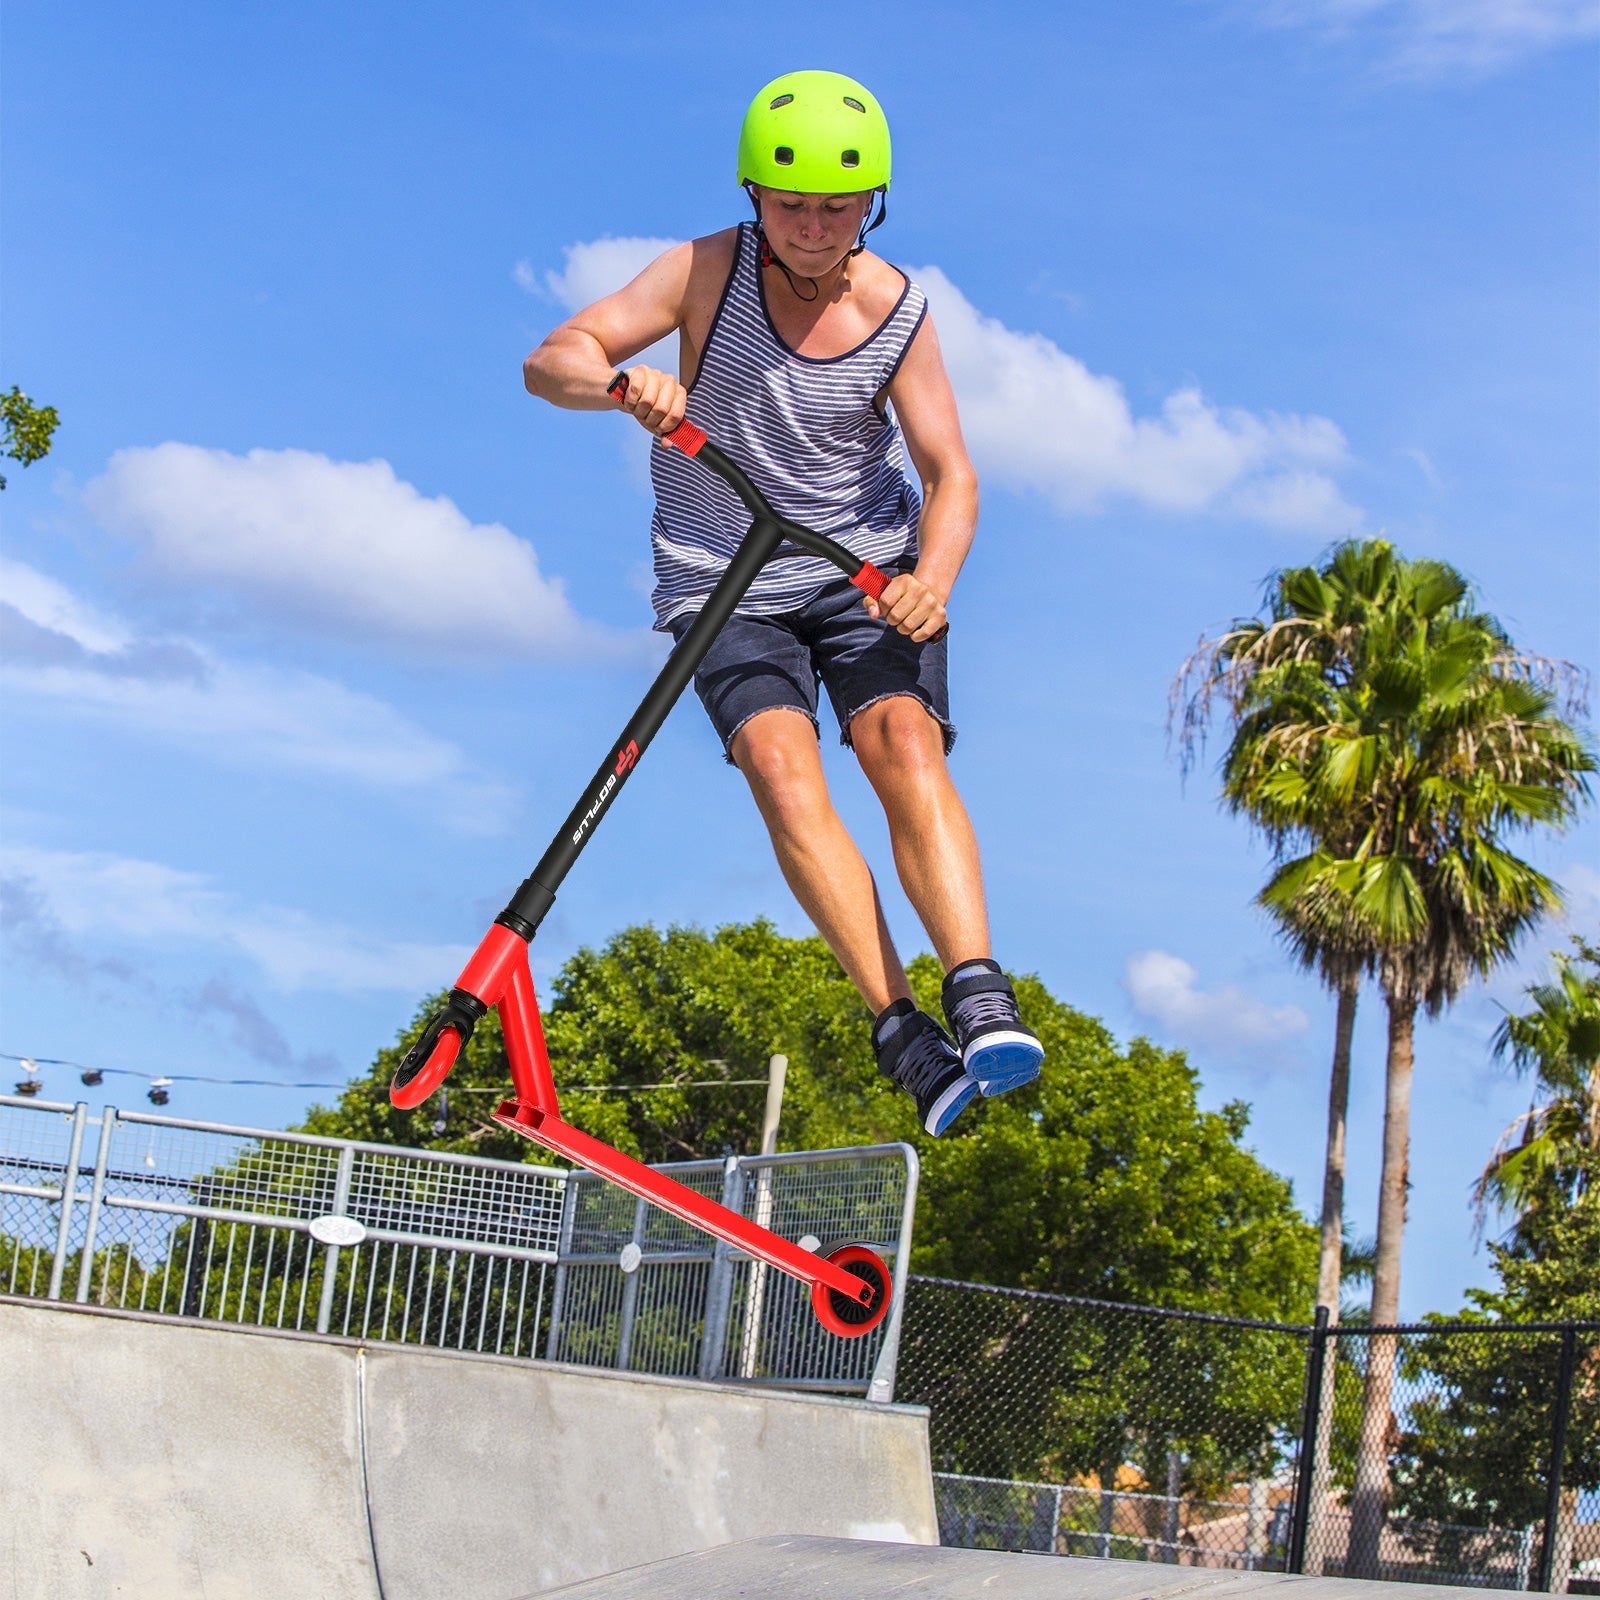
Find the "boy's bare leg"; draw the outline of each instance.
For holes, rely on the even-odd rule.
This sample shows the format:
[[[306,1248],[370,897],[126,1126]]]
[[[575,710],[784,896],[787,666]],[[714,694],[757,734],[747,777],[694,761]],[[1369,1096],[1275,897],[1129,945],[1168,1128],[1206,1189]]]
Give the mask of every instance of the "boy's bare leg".
[[[914,696],[896,695],[866,707],[851,720],[851,737],[856,754],[886,813],[899,878],[947,973],[964,962],[991,956],[979,850],[970,818],[949,774],[940,724]]]
[[[884,920],[871,872],[833,807],[824,776],[817,733],[807,716],[786,708],[776,708],[755,715],[738,730],[730,746],[733,759],[747,779],[767,826],[786,882],[875,1015],[899,999],[911,997],[908,981]]]

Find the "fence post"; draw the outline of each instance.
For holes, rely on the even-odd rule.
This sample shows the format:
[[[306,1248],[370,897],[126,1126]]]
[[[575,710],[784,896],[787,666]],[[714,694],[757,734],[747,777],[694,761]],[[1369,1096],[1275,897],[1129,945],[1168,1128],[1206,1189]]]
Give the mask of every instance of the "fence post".
[[[893,1401],[908,1288],[911,1239],[920,1173],[919,1160],[913,1146],[900,1145],[906,1164],[906,1184],[898,1233],[892,1284],[893,1301],[869,1384],[867,1397],[869,1401],[888,1404]]]
[[[560,1359],[568,1272],[567,1257],[571,1254],[579,1192],[580,1173],[568,1173],[563,1180],[563,1204],[557,1244],[557,1262],[553,1280],[549,1327],[546,1340],[545,1360],[554,1362]]]
[[[637,1306],[643,1264],[626,1274],[620,1308],[618,1339],[615,1357],[615,1369],[624,1371],[631,1369],[633,1338],[637,1315]],[[629,1241],[642,1250],[642,1246],[647,1214],[647,1203],[642,1197],[636,1201]]]
[[[1174,1448],[1169,1448],[1167,1454],[1166,1494],[1162,1509],[1162,1552],[1159,1559],[1165,1563],[1178,1564],[1182,1514],[1181,1491],[1182,1452]]]
[[[1318,1304],[1309,1338],[1300,1445],[1297,1458],[1295,1490],[1286,1571],[1297,1574],[1303,1572],[1311,1494],[1314,1476],[1330,1313],[1329,1306]]]
[[[1532,1588],[1534,1523],[1531,1523],[1521,1530],[1518,1540],[1518,1555],[1515,1588],[1520,1591],[1526,1591]]]
[[[724,1352],[733,1291],[733,1264],[731,1247],[719,1239],[715,1241],[709,1274],[708,1293],[697,1375],[704,1379],[719,1379],[724,1373]],[[725,1159],[722,1204],[743,1216],[744,1174],[739,1157],[730,1155]]]
[[[317,1333],[327,1333],[330,1325],[337,1267],[340,1256],[340,1246],[330,1244],[324,1247],[323,1278],[316,1327]],[[332,1215],[346,1215],[355,1154],[353,1146],[347,1144],[340,1150],[331,1209]]]
[[[1575,1329],[1569,1325],[1563,1332],[1559,1359],[1557,1392],[1552,1430],[1544,1523],[1537,1588],[1548,1593],[1551,1588],[1556,1548],[1560,1532],[1560,1505],[1566,1441],[1575,1364]]]
[[[82,1256],[74,1300],[80,1304],[88,1303],[91,1291],[94,1255],[105,1189],[110,1148],[116,1115],[114,1108],[108,1106],[104,1109],[92,1183]]]
[[[86,1102],[78,1102],[75,1106],[68,1154],[62,1175],[60,1201],[61,1209],[47,1293],[47,1299],[58,1300],[61,1296],[66,1253],[70,1240],[73,1208],[77,1200],[76,1183],[87,1108]]]

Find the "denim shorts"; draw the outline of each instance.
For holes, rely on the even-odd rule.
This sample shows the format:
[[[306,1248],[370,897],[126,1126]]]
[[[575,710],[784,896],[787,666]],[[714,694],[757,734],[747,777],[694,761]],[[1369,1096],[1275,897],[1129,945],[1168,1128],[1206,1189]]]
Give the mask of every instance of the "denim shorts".
[[[948,714],[947,637],[918,644],[866,612],[861,592],[843,578],[825,587],[798,609],[769,615],[735,614],[722,629],[696,672],[694,683],[731,763],[732,738],[747,721],[763,711],[782,706],[804,713],[818,728],[818,680],[825,688],[841,730],[840,743],[850,747],[850,719],[867,707],[894,696],[909,696],[919,700],[941,726],[946,754],[957,736]],[[694,618],[687,613],[667,623],[675,639],[681,640]]]

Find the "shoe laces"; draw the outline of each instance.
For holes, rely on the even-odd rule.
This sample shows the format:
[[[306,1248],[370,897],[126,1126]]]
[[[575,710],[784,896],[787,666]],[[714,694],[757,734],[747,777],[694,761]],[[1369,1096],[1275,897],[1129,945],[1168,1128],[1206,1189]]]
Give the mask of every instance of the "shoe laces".
[[[953,1003],[951,1009],[953,1022],[957,1022],[965,1033],[971,1034],[992,1027],[1009,1027],[1018,1024],[1018,1012],[1014,996],[1007,991],[987,990],[971,994]]]
[[[919,1011],[900,1025],[904,1043],[893,1069],[893,1078],[918,1097],[928,1093],[952,1067],[960,1065],[960,1060],[937,1023]]]

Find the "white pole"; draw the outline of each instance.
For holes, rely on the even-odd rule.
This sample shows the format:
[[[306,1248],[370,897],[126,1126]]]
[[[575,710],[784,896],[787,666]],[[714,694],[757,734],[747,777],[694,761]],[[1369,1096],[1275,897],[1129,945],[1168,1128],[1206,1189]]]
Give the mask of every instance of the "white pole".
[[[760,1328],[765,1307],[767,1266],[753,1261],[744,1317],[739,1376],[749,1379],[757,1375]],[[773,1054],[769,1061],[769,1078],[759,1154],[764,1157],[775,1154],[787,1066],[787,1055]],[[757,1174],[755,1221],[761,1227],[770,1227],[773,1200],[771,1169],[763,1168]]]
[[[760,1155],[771,1155],[775,1153],[788,1062],[785,1054],[774,1054],[769,1060],[769,1077],[760,1148]]]

